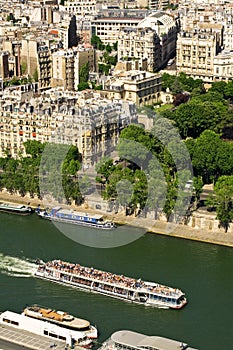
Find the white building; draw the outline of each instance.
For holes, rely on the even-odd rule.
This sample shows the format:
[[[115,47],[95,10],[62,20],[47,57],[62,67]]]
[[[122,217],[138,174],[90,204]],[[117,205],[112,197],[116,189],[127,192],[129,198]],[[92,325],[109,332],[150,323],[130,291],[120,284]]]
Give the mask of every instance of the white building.
[[[63,7],[60,5],[59,7],[61,11],[65,11],[69,13],[71,15],[83,15],[81,16],[88,15],[95,15],[96,13],[96,0],[66,0]]]
[[[214,81],[223,80],[228,81],[233,79],[233,51],[230,51],[224,50],[216,56],[214,57],[213,62],[214,74],[213,72],[214,77]]]
[[[133,29],[125,29],[120,32],[118,44],[118,60],[126,57],[130,58],[147,59],[148,63],[148,70],[152,72],[160,69],[165,66],[169,59],[175,56],[177,32],[177,28],[176,19],[162,11],[153,13],[138,23],[137,27]]]

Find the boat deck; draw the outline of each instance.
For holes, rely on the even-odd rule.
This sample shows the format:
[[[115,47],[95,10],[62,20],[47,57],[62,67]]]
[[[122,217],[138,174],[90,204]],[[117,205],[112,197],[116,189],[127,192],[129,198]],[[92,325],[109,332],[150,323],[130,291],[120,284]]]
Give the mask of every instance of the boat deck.
[[[0,325],[0,339],[2,339],[29,349],[40,350],[44,350],[51,349],[51,345],[55,343],[57,347],[54,347],[54,349],[59,350],[64,350],[65,345],[64,342],[59,341],[56,339],[49,339],[49,338],[33,334],[33,333],[19,329],[16,329],[10,326],[6,325]],[[80,350],[83,349],[79,347]]]
[[[29,312],[31,311],[39,313],[38,318],[40,313],[41,317],[56,321],[61,323],[65,325],[72,326],[72,327],[82,329],[90,326],[90,322],[86,320],[78,318],[68,314],[68,313],[51,309],[42,308],[35,306],[24,309],[24,313],[25,313],[29,316],[30,316]]]

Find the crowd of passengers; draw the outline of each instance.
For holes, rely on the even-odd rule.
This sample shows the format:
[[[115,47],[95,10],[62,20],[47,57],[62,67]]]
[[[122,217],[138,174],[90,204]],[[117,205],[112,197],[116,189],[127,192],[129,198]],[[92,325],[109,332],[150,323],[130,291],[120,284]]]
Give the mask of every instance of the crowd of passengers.
[[[123,275],[117,275],[112,273],[99,270],[95,269],[92,267],[90,268],[82,266],[78,264],[74,264],[66,262],[59,260],[54,260],[46,263],[44,267],[41,267],[42,269],[47,267],[51,268],[51,267],[56,269],[75,274],[85,277],[91,277],[100,281],[108,282],[117,284],[124,287],[141,288],[145,288],[151,292],[155,292],[171,296],[176,296],[179,291],[178,289],[174,289],[169,287],[156,284],[156,286],[149,286],[145,284],[145,282],[140,279],[137,280],[133,278],[127,277]]]

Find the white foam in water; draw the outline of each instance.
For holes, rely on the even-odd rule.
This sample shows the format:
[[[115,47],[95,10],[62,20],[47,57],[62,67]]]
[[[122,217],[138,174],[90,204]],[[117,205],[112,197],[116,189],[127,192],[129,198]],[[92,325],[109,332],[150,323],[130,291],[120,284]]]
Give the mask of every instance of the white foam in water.
[[[0,254],[0,273],[15,277],[31,277],[35,271],[37,267],[37,265],[31,261],[25,258],[19,258],[5,255],[1,253]]]

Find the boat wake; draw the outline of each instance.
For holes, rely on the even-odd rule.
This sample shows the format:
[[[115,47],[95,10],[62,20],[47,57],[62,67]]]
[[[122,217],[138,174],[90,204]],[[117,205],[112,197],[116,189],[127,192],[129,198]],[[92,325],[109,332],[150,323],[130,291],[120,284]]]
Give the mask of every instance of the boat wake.
[[[25,277],[23,278],[31,277],[37,269],[37,265],[31,260],[24,258],[19,258],[5,255],[1,253],[0,254],[0,273],[3,274],[14,277]]]

